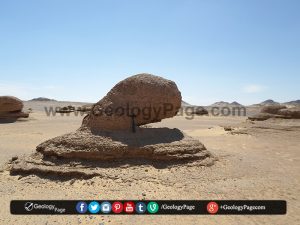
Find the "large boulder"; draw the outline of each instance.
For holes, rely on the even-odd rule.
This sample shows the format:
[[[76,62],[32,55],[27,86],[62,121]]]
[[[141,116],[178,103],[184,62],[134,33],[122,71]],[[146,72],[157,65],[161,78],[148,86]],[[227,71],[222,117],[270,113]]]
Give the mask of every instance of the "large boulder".
[[[24,112],[22,112],[23,106],[23,102],[19,99],[15,97],[11,96],[0,96],[0,121],[3,122],[13,122],[17,120],[19,118],[26,118],[30,115],[28,113]]]
[[[261,121],[266,120],[272,118],[293,119],[300,119],[300,107],[288,108],[286,106],[278,105],[274,105],[272,106],[266,106],[261,109],[260,113],[254,115],[249,117],[248,116],[249,120],[255,121]]]
[[[192,113],[191,111],[192,114],[201,115],[208,115],[209,114],[208,110],[207,110],[203,107],[201,107],[197,106],[199,107],[194,107]]]
[[[22,110],[23,108],[23,104],[21,100],[15,97],[11,96],[0,96],[0,112],[17,112]]]
[[[176,85],[175,82],[156,76],[149,74],[139,74],[130,77],[120,82],[113,87],[104,98],[94,105],[90,113],[84,120],[82,126],[87,127],[93,130],[130,130],[133,122],[138,126],[160,121],[163,119],[175,116],[181,107],[181,94]]]
[[[295,108],[290,108],[286,109],[286,108],[282,109],[281,108],[278,112],[278,114],[283,116],[287,118],[296,119],[300,119],[300,107],[293,107]]]
[[[282,115],[273,114],[269,113],[259,113],[252,116],[249,116],[248,119],[252,121],[262,121],[272,118],[280,118],[285,119],[286,117]]]

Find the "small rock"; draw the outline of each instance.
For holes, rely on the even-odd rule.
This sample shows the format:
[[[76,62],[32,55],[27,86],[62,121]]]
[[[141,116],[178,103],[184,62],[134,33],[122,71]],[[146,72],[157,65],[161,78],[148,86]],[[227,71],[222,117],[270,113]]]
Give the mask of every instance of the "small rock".
[[[234,128],[227,126],[225,126],[223,127],[225,131],[232,131],[233,129]]]
[[[76,180],[74,179],[73,178],[70,182],[70,185],[73,185],[74,184]]]
[[[11,162],[16,161],[18,158],[18,156],[14,156],[11,158]]]

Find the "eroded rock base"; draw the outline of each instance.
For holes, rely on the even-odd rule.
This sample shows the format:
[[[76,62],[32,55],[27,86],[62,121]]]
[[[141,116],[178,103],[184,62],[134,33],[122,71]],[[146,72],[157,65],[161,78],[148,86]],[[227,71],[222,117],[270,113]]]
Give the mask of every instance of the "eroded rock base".
[[[213,165],[216,159],[205,147],[201,142],[186,135],[178,129],[160,128],[138,128],[135,134],[129,131],[108,132],[94,133],[87,129],[83,129],[48,140],[37,146],[37,152],[29,156],[25,156],[11,161],[8,165],[11,174],[31,174],[54,175],[65,177],[77,177],[90,178],[96,176],[109,175],[111,169],[124,166],[148,164],[158,168],[163,168],[183,165],[188,166],[209,166]]]

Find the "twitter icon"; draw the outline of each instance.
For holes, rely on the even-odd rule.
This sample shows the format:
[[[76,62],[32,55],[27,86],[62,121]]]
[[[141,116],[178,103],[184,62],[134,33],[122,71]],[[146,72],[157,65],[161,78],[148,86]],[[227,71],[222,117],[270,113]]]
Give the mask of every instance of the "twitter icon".
[[[93,213],[94,214],[99,212],[100,210],[100,204],[98,202],[94,201],[92,203],[91,201],[88,207],[88,211],[89,209],[90,213]]]

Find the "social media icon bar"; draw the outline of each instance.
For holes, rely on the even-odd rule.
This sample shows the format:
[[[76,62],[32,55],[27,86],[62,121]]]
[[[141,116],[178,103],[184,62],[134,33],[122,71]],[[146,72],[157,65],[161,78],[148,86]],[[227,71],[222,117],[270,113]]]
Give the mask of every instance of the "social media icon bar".
[[[153,214],[157,213],[159,209],[159,205],[155,202],[149,202],[147,206],[147,209],[149,213]]]
[[[10,213],[13,215],[24,215],[28,214],[35,215],[85,215],[89,214],[94,215],[147,215],[151,214],[152,215],[287,215],[287,202],[283,200],[151,200],[108,200],[104,201],[100,200],[27,200],[11,200],[10,205]],[[257,208],[257,210],[253,210],[253,206]]]
[[[125,202],[124,205],[124,210],[125,212],[131,214],[129,213],[134,213],[135,207],[135,206],[134,202]]]
[[[123,210],[123,204],[120,202],[114,202],[112,205],[112,211],[117,214],[121,213]]]
[[[83,214],[81,213],[86,213],[87,211],[87,207],[88,209],[87,204],[86,202],[79,202],[76,204],[76,208],[77,212]]]
[[[111,212],[112,208],[111,204],[108,202],[103,202],[101,205],[101,210],[103,213],[107,213],[106,214]]]
[[[147,208],[146,204],[142,202],[139,202],[136,204],[136,208],[135,206],[136,211],[138,214],[142,214],[146,212]]]
[[[94,214],[99,212],[100,210],[100,204],[98,202],[94,201],[90,203],[88,207],[89,212]]]

